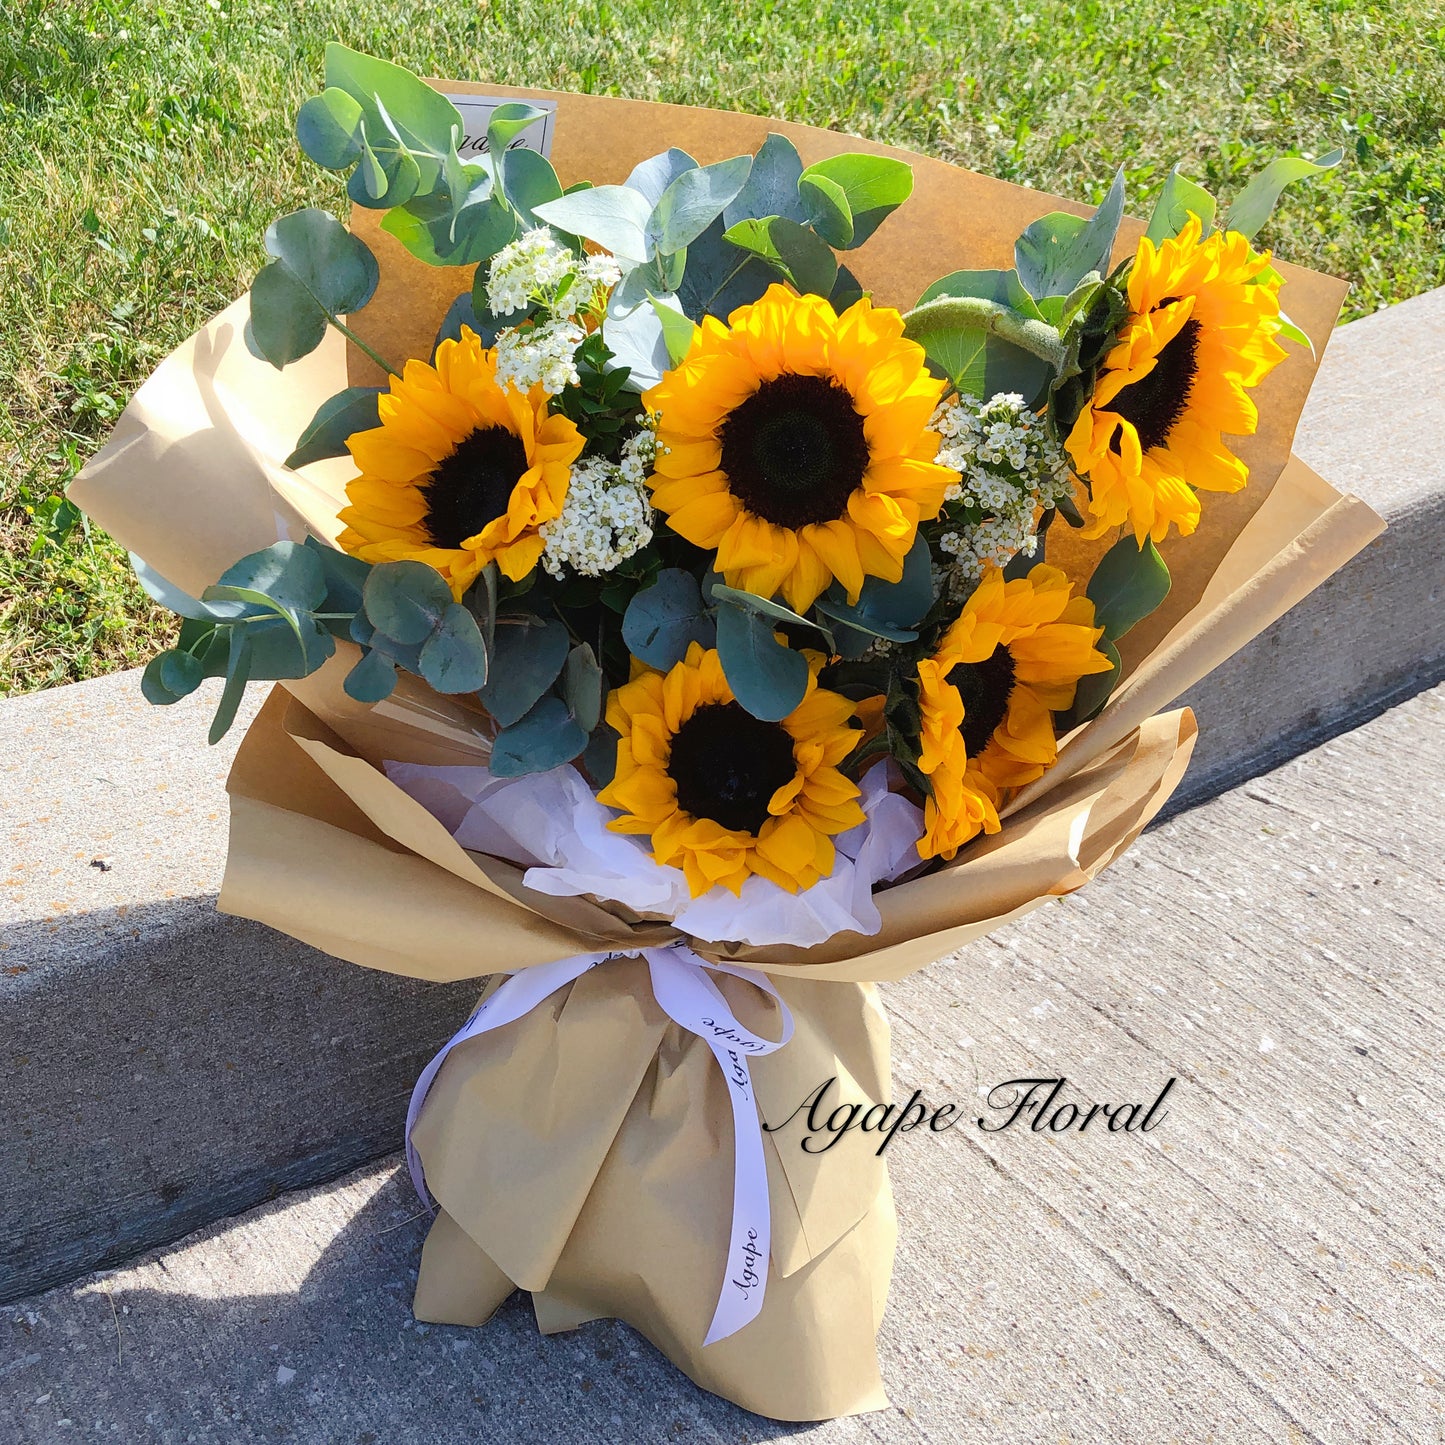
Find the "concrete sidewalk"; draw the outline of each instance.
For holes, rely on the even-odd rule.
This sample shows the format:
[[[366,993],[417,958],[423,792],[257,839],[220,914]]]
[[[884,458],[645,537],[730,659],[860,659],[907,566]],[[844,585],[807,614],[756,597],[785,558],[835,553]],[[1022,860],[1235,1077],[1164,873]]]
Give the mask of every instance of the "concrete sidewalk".
[[[1445,766],[1445,689],[1433,689],[1284,766],[1155,829],[1099,881],[886,992],[894,1033],[894,1088],[966,1105],[1008,1078],[1066,1076],[1072,1100],[1151,1099],[1173,1075],[1167,1118],[1149,1135],[955,1131],[900,1137],[891,1153],[902,1229],[898,1265],[880,1343],[892,1410],[805,1428],[763,1420],[698,1391],[632,1331],[610,1321],[544,1340],[520,1297],[480,1331],[416,1326],[408,1305],[423,1225],[395,1160],[229,1221],[117,1270],[0,1308],[0,1441],[49,1442],[84,1435],[118,1440],[383,1445],[455,1441],[763,1441],[800,1433],[820,1442],[933,1440],[983,1445],[1308,1442],[1312,1445],[1406,1445],[1445,1440],[1445,1303],[1439,1131],[1445,1086],[1439,989],[1445,826],[1436,800]]]

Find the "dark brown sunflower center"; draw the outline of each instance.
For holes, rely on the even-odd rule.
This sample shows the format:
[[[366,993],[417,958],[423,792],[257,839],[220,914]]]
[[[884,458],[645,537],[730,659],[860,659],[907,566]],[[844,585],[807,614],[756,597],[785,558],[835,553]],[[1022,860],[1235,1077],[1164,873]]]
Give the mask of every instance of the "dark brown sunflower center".
[[[845,515],[849,496],[861,483],[870,458],[862,420],[847,389],[824,377],[785,373],[763,385],[733,411],[720,428],[721,467],[728,477],[731,492],[749,511],[777,525],[793,529],[809,524],[833,521]]]
[[[495,425],[471,431],[434,469],[423,486],[427,512],[422,524],[432,544],[439,547],[457,548],[506,512],[512,490],[529,466],[523,441],[502,426]]]
[[[1164,445],[1174,427],[1186,412],[1197,369],[1197,353],[1201,329],[1200,323],[1191,317],[1157,355],[1154,367],[1145,378],[1121,390],[1109,408],[1134,425],[1143,451]],[[1171,296],[1160,302],[1161,308],[1180,299]],[[1112,449],[1119,451],[1116,439]]]
[[[959,690],[966,713],[961,728],[967,753],[971,757],[979,754],[1007,715],[1009,702],[1015,682],[1015,664],[1009,649],[1000,643],[989,657],[980,663],[959,663],[948,674],[946,680]]]
[[[768,818],[768,802],[776,791],[794,777],[796,770],[792,739],[781,724],[760,721],[734,702],[700,706],[673,736],[667,772],[676,785],[679,808],[696,818],[709,818],[725,828],[757,834]]]

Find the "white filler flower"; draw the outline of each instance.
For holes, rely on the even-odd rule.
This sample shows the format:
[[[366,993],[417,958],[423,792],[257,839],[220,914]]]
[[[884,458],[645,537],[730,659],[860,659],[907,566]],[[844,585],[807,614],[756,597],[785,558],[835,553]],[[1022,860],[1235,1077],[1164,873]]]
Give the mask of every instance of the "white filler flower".
[[[939,548],[957,558],[958,582],[977,581],[988,563],[1003,566],[1020,552],[1031,557],[1038,547],[1033,527],[1037,507],[1049,508],[1072,495],[1073,483],[1066,456],[1051,439],[1044,423],[1017,394],[1001,393],[984,402],[973,396],[950,397],[937,408],[930,424],[943,438],[935,461],[960,473],[960,480],[946,492],[943,519],[956,524],[940,536]]]
[[[580,379],[574,352],[586,337],[583,328],[572,320],[554,320],[518,328],[508,327],[499,332],[496,339],[496,377],[498,384],[525,393],[539,383],[549,395],[559,395],[567,385],[576,385]]]
[[[539,528],[545,545],[541,563],[550,576],[562,578],[565,568],[586,576],[603,576],[645,546],[653,539],[652,514],[643,482],[655,448],[655,436],[645,429],[627,443],[620,466],[604,458],[589,458],[573,465],[571,478],[560,516]]]

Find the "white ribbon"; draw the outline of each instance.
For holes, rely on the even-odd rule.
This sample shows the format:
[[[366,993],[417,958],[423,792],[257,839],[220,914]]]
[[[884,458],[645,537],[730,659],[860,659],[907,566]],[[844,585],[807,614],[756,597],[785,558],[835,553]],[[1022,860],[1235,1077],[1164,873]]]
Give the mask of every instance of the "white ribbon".
[[[648,963],[655,999],[671,1020],[707,1043],[724,1075],[733,1112],[735,1157],[731,1236],[718,1303],[703,1345],[727,1338],[752,1321],[761,1310],[768,1276],[771,1236],[770,1208],[761,1128],[748,1065],[749,1057],[774,1053],[792,1038],[793,1018],[765,974],[724,963],[709,964],[681,944],[583,955],[527,968],[511,975],[488,997],[423,1070],[412,1093],[406,1119],[406,1158],[412,1181],[422,1203],[431,1208],[422,1165],[411,1136],[431,1086],[453,1047],[519,1019],[556,991],[598,965],[617,958],[642,956]],[[741,1025],[710,974],[723,971],[754,985],[777,1002],[782,1013],[783,1035],[775,1042],[760,1037]]]

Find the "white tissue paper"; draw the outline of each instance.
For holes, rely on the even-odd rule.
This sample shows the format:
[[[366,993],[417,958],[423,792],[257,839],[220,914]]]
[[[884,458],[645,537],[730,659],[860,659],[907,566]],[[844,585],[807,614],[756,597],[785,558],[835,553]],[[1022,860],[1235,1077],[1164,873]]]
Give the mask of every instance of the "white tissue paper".
[[[874,766],[859,784],[866,822],[835,838],[836,860],[832,874],[796,895],[759,876],[749,876],[738,897],[721,887],[693,899],[682,871],[653,861],[645,838],[611,832],[606,825],[617,814],[600,803],[581,774],[571,766],[516,778],[497,778],[483,766],[431,766],[386,761],[386,775],[446,826],[463,848],[505,859],[527,869],[522,882],[534,891],[555,896],[587,895],[619,903],[638,913],[667,917],[683,932],[700,941],[768,945],[812,946],[845,931],[873,934],[882,924],[872,897],[873,886],[894,880],[922,862],[915,846],[922,833],[922,811],[904,796],[889,791],[887,766]]]

